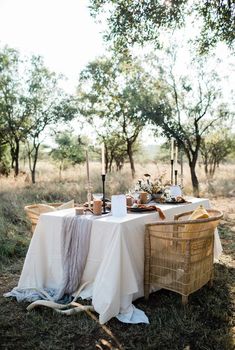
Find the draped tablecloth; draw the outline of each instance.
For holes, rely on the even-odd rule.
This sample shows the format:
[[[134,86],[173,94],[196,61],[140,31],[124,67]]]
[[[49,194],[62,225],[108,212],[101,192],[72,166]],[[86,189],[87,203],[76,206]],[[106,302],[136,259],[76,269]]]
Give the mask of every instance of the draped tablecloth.
[[[99,313],[99,321],[103,324],[116,315],[123,322],[141,322],[141,317],[145,323],[143,315],[138,315],[138,311],[132,306],[132,301],[144,295],[143,283],[144,267],[144,238],[145,224],[159,219],[158,212],[144,212],[142,213],[129,213],[124,217],[118,218],[111,215],[103,215],[98,219],[92,222],[90,245],[87,259],[81,283],[89,282],[81,294],[83,298],[91,297],[95,311]],[[61,251],[61,230],[64,215],[73,214],[74,208],[60,211],[47,213],[41,215],[32,238],[25,260],[22,272],[16,290],[39,289],[57,289],[61,286],[63,274]],[[171,220],[177,214],[196,209],[201,203],[206,208],[210,207],[209,199],[191,198],[190,203],[178,205],[172,204],[158,204],[166,216],[166,220]],[[221,243],[216,229],[215,234],[214,259],[218,258],[222,251]]]

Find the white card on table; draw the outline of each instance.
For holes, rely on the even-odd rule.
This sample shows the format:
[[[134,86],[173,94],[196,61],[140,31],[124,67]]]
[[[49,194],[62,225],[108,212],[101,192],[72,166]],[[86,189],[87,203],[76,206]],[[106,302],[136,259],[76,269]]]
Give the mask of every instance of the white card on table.
[[[176,185],[174,185],[170,187],[170,197],[173,197],[182,196],[182,192],[180,186]]]
[[[122,217],[127,215],[126,197],[125,195],[112,195],[111,200],[111,211],[113,216],[116,217]]]

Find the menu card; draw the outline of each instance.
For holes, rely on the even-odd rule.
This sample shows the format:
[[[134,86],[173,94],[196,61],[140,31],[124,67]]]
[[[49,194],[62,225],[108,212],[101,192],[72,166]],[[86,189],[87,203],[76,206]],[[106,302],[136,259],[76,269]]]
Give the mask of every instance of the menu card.
[[[170,197],[173,197],[182,196],[182,192],[180,186],[176,185],[172,186],[170,188]]]
[[[126,196],[124,195],[112,195],[111,198],[111,208],[112,216],[117,217],[122,217],[127,215],[126,198]]]

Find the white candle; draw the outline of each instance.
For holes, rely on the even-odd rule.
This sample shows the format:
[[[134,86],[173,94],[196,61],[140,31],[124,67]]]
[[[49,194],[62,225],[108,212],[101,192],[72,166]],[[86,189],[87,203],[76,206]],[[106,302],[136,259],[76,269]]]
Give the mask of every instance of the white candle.
[[[176,143],[175,152],[175,167],[177,167],[178,159],[178,146]]]
[[[87,174],[87,181],[89,182],[90,181],[89,172],[89,164],[88,151],[86,151],[86,160]]]
[[[102,175],[105,175],[105,147],[103,142],[101,146],[102,156]]]
[[[174,138],[171,138],[171,160],[174,160]]]
[[[180,158],[181,172],[181,190],[183,187],[183,151],[181,150],[180,154]]]

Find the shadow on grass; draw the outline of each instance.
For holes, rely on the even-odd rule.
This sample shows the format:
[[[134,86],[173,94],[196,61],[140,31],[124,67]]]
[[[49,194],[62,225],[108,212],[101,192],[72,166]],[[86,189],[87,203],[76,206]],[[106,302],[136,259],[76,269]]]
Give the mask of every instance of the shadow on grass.
[[[0,319],[0,349],[64,349],[97,349],[106,350],[110,349],[135,350],[141,349],[178,350],[219,350],[223,349],[230,350],[234,349],[232,337],[232,285],[234,281],[234,269],[221,264],[215,264],[215,284],[211,289],[207,286],[189,296],[189,304],[182,307],[180,295],[169,291],[162,290],[152,294],[147,302],[142,297],[135,302],[136,307],[142,309],[149,316],[150,324],[122,324],[115,318],[111,320],[103,327],[97,322],[98,314],[91,315],[83,313],[68,317],[57,314],[49,309],[39,308],[30,312],[26,312],[27,303],[18,303],[14,300],[2,297],[2,293],[8,291],[16,282],[12,275],[5,280],[5,285],[1,286],[0,306],[1,310]]]

